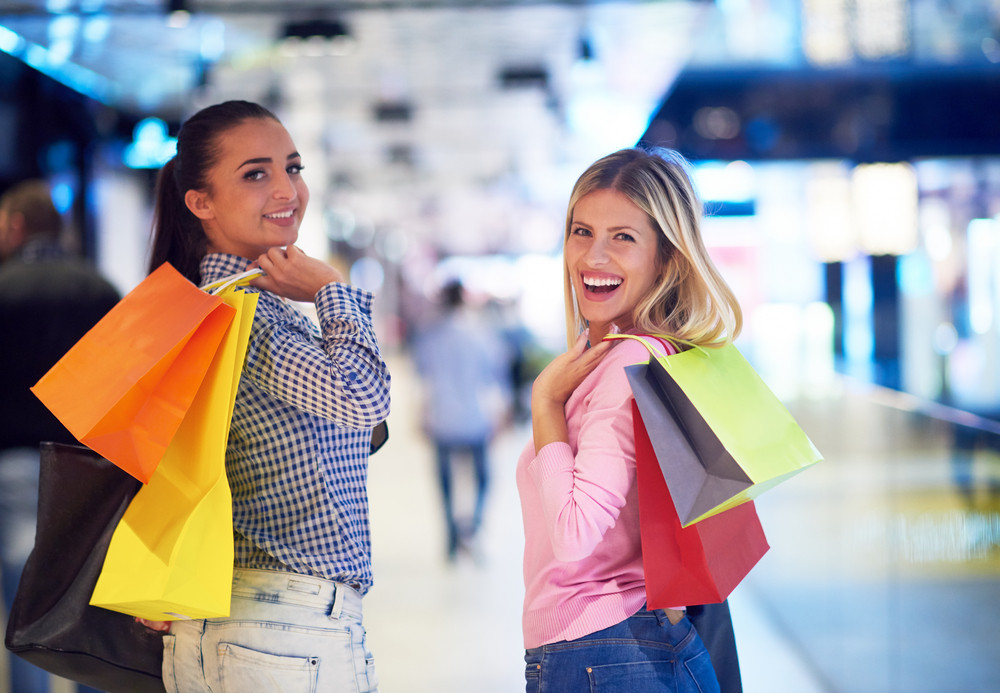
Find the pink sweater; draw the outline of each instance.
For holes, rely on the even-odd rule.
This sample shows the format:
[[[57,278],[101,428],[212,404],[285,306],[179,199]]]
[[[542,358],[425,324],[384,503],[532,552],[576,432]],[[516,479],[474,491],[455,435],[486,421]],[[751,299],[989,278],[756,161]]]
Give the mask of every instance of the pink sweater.
[[[525,595],[522,620],[525,649],[580,637],[616,624],[636,613],[646,601],[639,528],[634,440],[631,405],[632,393],[623,367],[649,360],[649,352],[635,340],[621,340],[574,392],[565,406],[570,443],[551,443],[536,454],[530,441],[519,459],[516,478],[521,500],[525,537],[524,569]]]

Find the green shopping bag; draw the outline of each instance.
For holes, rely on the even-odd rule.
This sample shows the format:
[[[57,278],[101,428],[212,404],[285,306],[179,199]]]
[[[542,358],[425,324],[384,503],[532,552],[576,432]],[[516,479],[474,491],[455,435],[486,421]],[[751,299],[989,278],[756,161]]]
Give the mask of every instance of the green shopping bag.
[[[746,502],[821,460],[822,456],[785,407],[732,343],[710,347],[696,347],[670,355],[663,354],[644,336],[622,334],[608,338],[633,338],[644,344],[651,353],[647,368],[626,368],[635,399],[681,521],[685,527]],[[656,337],[677,343],[671,337]]]

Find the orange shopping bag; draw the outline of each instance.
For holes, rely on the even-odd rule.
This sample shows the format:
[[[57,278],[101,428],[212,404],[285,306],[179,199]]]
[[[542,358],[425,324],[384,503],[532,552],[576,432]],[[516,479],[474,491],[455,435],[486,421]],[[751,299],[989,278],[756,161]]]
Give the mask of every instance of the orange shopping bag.
[[[236,311],[220,298],[200,290],[165,262],[127,295],[81,339],[40,379],[31,390],[78,440],[146,484],[149,480],[192,403]]]

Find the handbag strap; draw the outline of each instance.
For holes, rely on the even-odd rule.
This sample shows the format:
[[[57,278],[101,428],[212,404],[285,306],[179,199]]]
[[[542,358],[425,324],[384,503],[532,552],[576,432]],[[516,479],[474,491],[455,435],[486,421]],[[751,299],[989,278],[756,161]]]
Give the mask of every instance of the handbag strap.
[[[264,275],[263,269],[255,268],[243,272],[226,277],[204,285],[200,287],[202,290],[214,295],[218,295],[231,288],[237,286],[243,286],[248,285],[253,278]]]

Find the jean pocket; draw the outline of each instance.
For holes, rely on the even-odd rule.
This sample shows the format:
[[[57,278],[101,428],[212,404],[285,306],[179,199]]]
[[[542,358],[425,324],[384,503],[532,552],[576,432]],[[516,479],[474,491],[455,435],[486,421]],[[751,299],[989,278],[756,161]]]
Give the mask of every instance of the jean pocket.
[[[684,661],[683,666],[690,676],[691,688],[678,687],[679,691],[690,690],[694,693],[720,693],[720,688],[715,670],[708,652],[703,650],[694,656]]]
[[[309,657],[276,655],[258,651],[230,643],[219,643],[218,648],[220,682],[224,693],[316,693],[320,658],[315,656]]]
[[[621,663],[589,667],[587,669],[591,693],[634,693],[634,691],[674,691],[676,680],[675,662],[671,660],[644,661]]]

